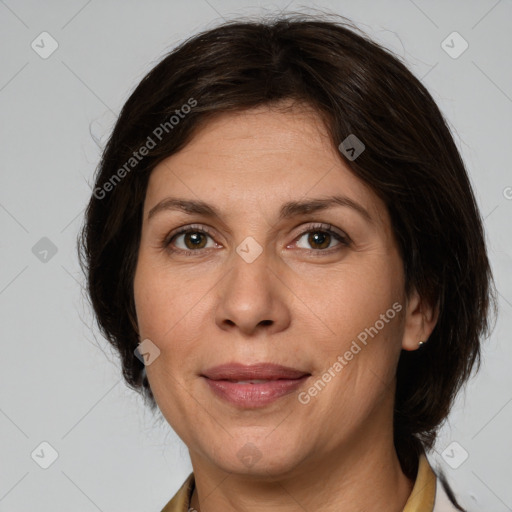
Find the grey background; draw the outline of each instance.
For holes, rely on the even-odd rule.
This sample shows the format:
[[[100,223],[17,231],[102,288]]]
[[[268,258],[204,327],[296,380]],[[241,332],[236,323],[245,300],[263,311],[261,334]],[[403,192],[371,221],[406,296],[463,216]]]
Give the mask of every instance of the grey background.
[[[192,469],[186,448],[166,423],[151,416],[138,396],[123,384],[116,356],[95,329],[81,289],[82,278],[75,254],[75,242],[101,150],[90,135],[104,142],[128,94],[162,55],[191,34],[237,15],[251,15],[283,9],[308,11],[299,2],[256,2],[228,0],[191,0],[186,2],[56,1],[51,2],[0,0],[0,101],[1,123],[0,252],[0,304],[3,365],[0,375],[0,511],[160,511]],[[510,333],[512,326],[512,290],[510,221],[512,212],[511,156],[512,110],[511,34],[512,8],[510,0],[377,2],[348,0],[315,2],[308,5],[348,16],[375,39],[406,58],[411,70],[423,81],[449,121],[471,177],[485,223],[499,295],[500,315],[492,336],[484,345],[482,369],[460,396],[429,460],[443,467],[464,506],[470,511],[498,512],[512,510],[511,455],[512,386]],[[455,30],[470,44],[459,58],[450,57],[440,44]],[[30,46],[33,41],[49,49],[49,40],[39,42],[45,30],[58,42],[58,49],[45,60]],[[37,464],[51,455],[41,443],[46,440],[59,454],[55,462],[45,470]],[[463,460],[464,450],[470,456],[454,470],[450,465]],[[448,44],[460,49],[460,40]]]

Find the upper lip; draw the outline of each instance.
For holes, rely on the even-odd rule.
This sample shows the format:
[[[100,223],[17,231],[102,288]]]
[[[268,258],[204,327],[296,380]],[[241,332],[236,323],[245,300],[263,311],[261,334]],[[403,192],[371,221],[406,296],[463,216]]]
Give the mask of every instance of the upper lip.
[[[267,380],[290,379],[297,379],[311,374],[302,370],[271,363],[258,363],[250,365],[246,365],[239,363],[229,363],[213,367],[206,370],[201,375],[212,380]]]

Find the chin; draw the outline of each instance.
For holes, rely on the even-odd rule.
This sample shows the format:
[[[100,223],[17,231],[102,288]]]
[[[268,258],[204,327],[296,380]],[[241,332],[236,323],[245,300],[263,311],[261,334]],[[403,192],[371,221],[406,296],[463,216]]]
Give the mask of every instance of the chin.
[[[267,481],[276,480],[288,476],[292,476],[305,457],[304,455],[295,451],[300,444],[288,436],[289,446],[285,443],[277,442],[278,439],[258,441],[245,441],[234,440],[229,449],[223,448],[221,457],[213,458],[221,452],[217,451],[214,455],[209,453],[210,461],[224,471],[240,475],[245,475]]]

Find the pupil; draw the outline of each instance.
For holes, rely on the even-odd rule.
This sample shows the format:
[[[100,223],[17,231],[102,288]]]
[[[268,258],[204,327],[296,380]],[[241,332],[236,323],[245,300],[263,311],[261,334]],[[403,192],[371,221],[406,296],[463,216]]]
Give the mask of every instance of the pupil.
[[[310,235],[310,243],[320,245],[322,249],[323,248],[327,247],[329,244],[329,236],[324,233],[319,232],[315,232]]]
[[[189,233],[187,238],[186,236],[186,241],[191,242],[192,246],[192,248],[196,248],[200,245],[202,240],[201,239],[202,235],[203,234],[195,232],[197,233]],[[187,247],[188,245],[190,249],[191,248],[189,244],[187,242]]]

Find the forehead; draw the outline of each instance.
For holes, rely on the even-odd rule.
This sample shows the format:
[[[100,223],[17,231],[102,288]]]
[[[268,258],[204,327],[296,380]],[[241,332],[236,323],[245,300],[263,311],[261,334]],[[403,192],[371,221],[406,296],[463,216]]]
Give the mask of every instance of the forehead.
[[[240,207],[263,206],[274,210],[273,204],[281,204],[287,201],[337,194],[347,196],[363,205],[378,222],[385,223],[385,206],[375,193],[351,171],[342,159],[319,115],[310,108],[295,108],[291,110],[274,109],[264,106],[246,111],[234,113],[223,113],[201,124],[185,147],[156,166],[150,176],[145,205],[145,214],[155,204],[170,195],[210,202],[224,209],[235,211]]]
[[[263,106],[234,113],[221,113],[212,118],[205,121],[198,126],[190,142],[180,153],[185,159],[187,153],[202,154],[221,157],[231,162],[235,163],[238,156],[243,157],[247,156],[264,158],[265,156],[275,155],[276,159],[284,153],[288,158],[294,155],[298,157],[311,154],[333,152],[333,148],[327,130],[317,112],[308,106],[287,107],[282,105],[278,107]],[[236,148],[239,153],[232,152]]]

